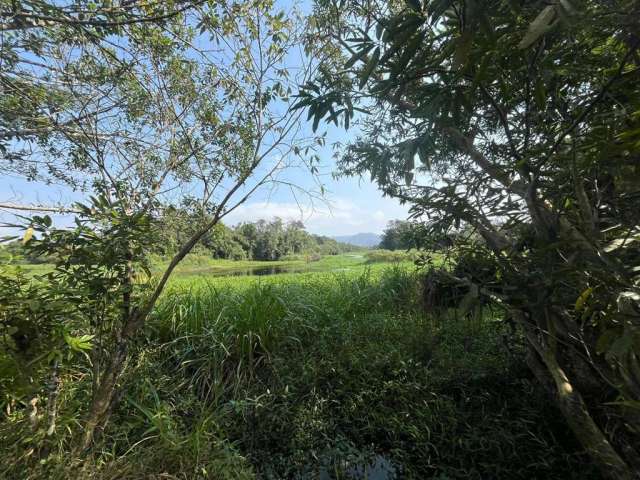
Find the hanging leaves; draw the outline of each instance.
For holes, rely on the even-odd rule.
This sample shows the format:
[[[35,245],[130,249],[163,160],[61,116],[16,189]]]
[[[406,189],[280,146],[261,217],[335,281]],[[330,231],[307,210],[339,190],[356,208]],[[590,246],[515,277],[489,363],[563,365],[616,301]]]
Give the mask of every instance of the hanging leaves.
[[[371,75],[378,64],[380,57],[380,47],[376,47],[372,55],[364,69],[361,73],[360,76],[359,88],[362,89],[365,85]]]
[[[351,68],[355,63],[364,58],[365,58],[369,51],[373,48],[373,44],[367,44],[369,45],[365,45],[362,49],[357,52],[345,63],[344,68],[347,69]]]

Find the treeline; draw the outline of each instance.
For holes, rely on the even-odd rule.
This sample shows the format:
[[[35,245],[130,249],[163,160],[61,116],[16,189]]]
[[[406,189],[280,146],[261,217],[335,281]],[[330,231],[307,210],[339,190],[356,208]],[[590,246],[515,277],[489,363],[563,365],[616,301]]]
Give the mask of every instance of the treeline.
[[[269,221],[265,220],[241,223],[233,228],[219,223],[203,237],[195,253],[206,254],[218,259],[245,260],[278,260],[291,255],[334,255],[358,249],[359,247],[338,241],[326,236],[317,235],[307,232],[303,223],[299,221],[285,221],[279,217]],[[162,233],[167,254],[173,252],[193,233],[191,232],[203,222],[193,216],[187,215],[177,209],[166,212],[162,224]]]
[[[457,237],[462,234],[459,232],[435,233],[429,230],[428,226],[420,223],[400,220],[391,220],[387,225],[384,231],[378,248],[386,250],[409,250],[413,249],[438,250],[452,246],[455,242]]]

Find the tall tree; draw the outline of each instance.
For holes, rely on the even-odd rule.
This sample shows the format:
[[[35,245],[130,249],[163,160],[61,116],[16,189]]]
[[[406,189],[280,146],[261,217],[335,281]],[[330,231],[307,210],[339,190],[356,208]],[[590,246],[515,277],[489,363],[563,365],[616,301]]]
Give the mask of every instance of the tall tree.
[[[71,282],[89,289],[98,284],[110,301],[111,318],[87,314],[94,322],[99,361],[94,364],[94,389],[85,427],[84,447],[91,445],[96,428],[104,424],[115,401],[119,378],[125,366],[130,342],[138,335],[177,265],[209,231],[260,187],[276,180],[280,171],[301,161],[304,152],[312,151],[318,140],[301,134],[300,114],[288,105],[291,88],[310,74],[316,66],[314,59],[302,61],[298,49],[304,28],[295,12],[278,11],[270,1],[246,2],[161,2],[155,7],[143,2],[123,2],[110,7],[81,2],[62,8],[36,1],[2,4],[5,31],[13,32],[4,55],[3,81],[9,95],[3,98],[11,108],[2,109],[3,167],[31,179],[61,182],[92,195],[89,201],[66,209],[77,215],[75,230],[56,230],[49,217],[34,217],[24,241],[39,253],[64,252],[50,282]],[[198,225],[182,242],[156,283],[145,285],[137,271],[143,269],[166,204],[187,204]],[[300,60],[295,69],[289,67],[293,60]]]
[[[393,220],[388,223],[387,226],[383,232],[380,244],[380,248],[391,250],[397,250],[414,248],[417,244],[414,240],[414,235],[418,232],[415,232],[411,222],[399,220]]]
[[[528,360],[535,375],[552,391],[573,432],[609,478],[634,478],[640,469],[638,407],[640,403],[640,307],[638,238],[640,161],[640,66],[639,45],[640,5],[636,0],[600,1],[517,2],[498,0],[403,1],[316,1],[317,33],[334,40],[333,62],[326,62],[316,81],[302,87],[298,107],[307,108],[316,125],[323,118],[348,126],[356,111],[362,112],[359,136],[344,148],[341,164],[343,173],[356,175],[368,172],[387,194],[411,203],[415,216],[429,216],[431,229],[447,232],[463,223],[472,227],[484,238],[484,255],[494,260],[500,280],[491,294],[523,328],[529,349]]]
[[[95,56],[104,61],[118,62],[122,73],[129,68],[126,59],[117,56],[109,39],[123,37],[128,26],[148,24],[157,26],[166,25],[189,11],[206,3],[202,0],[184,0],[152,3],[136,0],[104,2],[81,1],[65,2],[41,0],[29,0],[21,1],[8,0],[0,2],[0,90],[2,94],[0,114],[0,171],[18,172],[33,178],[47,174],[64,177],[64,172],[30,154],[34,143],[47,145],[58,135],[77,135],[85,119],[110,108],[110,103],[105,99],[98,111],[92,111],[87,99],[104,96],[105,92],[95,88],[90,91],[81,88],[91,73],[71,68],[61,70],[72,59],[86,55]],[[49,169],[39,168],[40,161]]]

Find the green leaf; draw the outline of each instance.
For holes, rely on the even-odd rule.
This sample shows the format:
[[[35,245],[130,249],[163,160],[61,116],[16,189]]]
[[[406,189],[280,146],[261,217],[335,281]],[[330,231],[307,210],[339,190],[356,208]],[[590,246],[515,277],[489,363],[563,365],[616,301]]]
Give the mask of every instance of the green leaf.
[[[541,78],[537,78],[535,85],[535,101],[536,105],[539,110],[544,110],[546,102],[546,91],[544,83]]]
[[[593,287],[589,287],[582,292],[577,299],[575,305],[575,310],[576,312],[580,312],[584,307],[585,303],[591,295],[593,291]]]
[[[398,62],[393,69],[394,73],[398,73],[404,70],[410,62],[415,56],[422,42],[423,36],[424,35],[418,34],[412,37],[407,43]]]
[[[319,123],[322,117],[322,115],[318,114],[317,113],[314,117],[312,128],[312,131],[315,133],[319,125]]]
[[[374,45],[371,44],[367,45],[361,50],[357,52],[345,63],[344,68],[347,69],[351,68],[356,62],[364,58],[373,47],[373,46]]]
[[[384,30],[384,26],[382,22],[378,22],[376,25],[376,37],[379,41],[381,38]]]
[[[362,89],[365,85],[377,65],[380,58],[380,47],[376,47],[373,54],[369,60],[365,68],[360,75],[359,89]]]
[[[83,335],[78,337],[74,337],[66,334],[64,336],[65,343],[69,346],[71,350],[75,351],[80,352],[91,350],[93,346],[91,341],[96,335]]]

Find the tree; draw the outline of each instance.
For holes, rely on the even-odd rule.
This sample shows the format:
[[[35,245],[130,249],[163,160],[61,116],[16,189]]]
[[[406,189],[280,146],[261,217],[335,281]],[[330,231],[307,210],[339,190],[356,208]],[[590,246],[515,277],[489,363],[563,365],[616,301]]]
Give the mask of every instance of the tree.
[[[3,111],[6,167],[29,178],[62,182],[86,192],[89,200],[65,209],[76,216],[76,226],[72,230],[56,229],[48,216],[31,218],[24,240],[28,248],[40,254],[58,253],[59,261],[48,279],[53,283],[75,285],[85,299],[97,294],[95,301],[87,303],[85,313],[92,321],[90,334],[96,334],[92,400],[84,427],[83,447],[91,446],[96,430],[105,424],[117,399],[118,382],[128,357],[129,345],[140,332],[178,263],[226,216],[264,184],[277,181],[278,173],[312,151],[318,139],[301,135],[300,112],[292,112],[288,100],[290,88],[316,68],[313,59],[292,72],[287,66],[294,47],[300,43],[302,27],[292,11],[289,18],[266,1],[247,3],[223,2],[178,2],[147,12],[146,2],[122,4],[102,13],[82,13],[83,7],[93,12],[91,4],[78,3],[61,10],[51,7],[57,18],[25,24],[39,18],[46,5],[41,2],[21,2],[14,17],[15,33],[7,50],[11,69],[2,71],[17,82],[28,78],[25,91],[14,83],[8,102],[24,99],[27,104]],[[148,255],[157,249],[165,207],[174,203],[187,205],[197,227],[180,239],[173,257],[156,282],[149,283],[141,272],[147,268]],[[38,60],[29,73],[24,70],[36,55]]]
[[[325,62],[315,81],[302,87],[297,107],[308,109],[316,127],[322,118],[347,126],[360,111],[360,135],[343,149],[341,172],[352,175],[368,173],[387,194],[410,203],[415,217],[428,217],[430,230],[445,234],[466,224],[484,238],[477,251],[493,260],[499,281],[489,294],[519,323],[527,339],[529,366],[542,383],[552,391],[570,427],[607,478],[633,478],[640,469],[638,446],[640,391],[640,310],[638,232],[640,70],[638,27],[640,6],[635,0],[566,2],[440,1],[354,2],[317,1],[315,23],[320,34],[335,40],[332,62]]]
[[[131,66],[122,57],[118,58],[110,44],[109,36],[123,37],[127,27],[148,24],[158,26],[166,25],[189,11],[206,3],[202,0],[162,2],[152,3],[136,0],[105,2],[80,1],[64,2],[42,0],[0,1],[0,35],[3,47],[0,51],[0,88],[2,92],[0,115],[0,171],[17,172],[30,178],[48,176],[65,180],[64,171],[30,153],[34,143],[47,144],[59,135],[78,136],[85,119],[109,111],[112,107],[104,90],[76,88],[70,91],[74,85],[87,87],[87,81],[92,72],[75,68],[59,69],[68,63],[63,60],[74,57],[78,59],[87,54],[105,61],[119,64],[121,75]],[[98,97],[104,99],[98,110],[92,110]]]
[[[380,248],[391,250],[407,250],[416,247],[416,243],[414,240],[414,230],[411,222],[398,220],[393,220],[388,223],[386,229],[384,230],[380,244]]]

